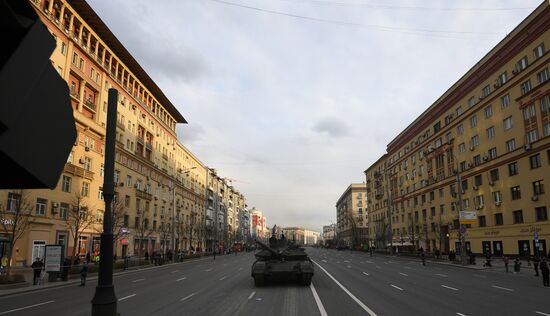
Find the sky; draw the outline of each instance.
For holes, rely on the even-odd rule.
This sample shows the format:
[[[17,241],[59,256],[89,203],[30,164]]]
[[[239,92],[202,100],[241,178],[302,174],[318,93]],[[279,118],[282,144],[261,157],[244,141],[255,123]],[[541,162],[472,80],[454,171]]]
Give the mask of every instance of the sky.
[[[300,226],[320,231],[322,226],[336,222],[336,202],[350,184],[364,182],[363,171],[384,154],[387,144],[459,79],[539,5],[542,0],[463,0],[459,1],[433,0],[160,0],[88,0],[92,7],[190,123],[177,126],[178,139],[207,166],[215,168],[220,176],[233,178],[235,188],[245,195],[249,208],[255,206],[265,214],[268,226]]]

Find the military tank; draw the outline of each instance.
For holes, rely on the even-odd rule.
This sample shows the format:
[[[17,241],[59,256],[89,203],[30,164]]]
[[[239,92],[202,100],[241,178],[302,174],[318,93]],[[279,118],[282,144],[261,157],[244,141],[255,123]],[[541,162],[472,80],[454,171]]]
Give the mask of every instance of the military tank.
[[[251,275],[254,279],[255,286],[263,286],[268,279],[296,278],[303,286],[309,286],[314,273],[313,264],[303,248],[287,243],[284,239],[274,242],[270,238],[270,246],[258,241],[255,242],[263,249],[255,254],[256,260],[252,266]]]

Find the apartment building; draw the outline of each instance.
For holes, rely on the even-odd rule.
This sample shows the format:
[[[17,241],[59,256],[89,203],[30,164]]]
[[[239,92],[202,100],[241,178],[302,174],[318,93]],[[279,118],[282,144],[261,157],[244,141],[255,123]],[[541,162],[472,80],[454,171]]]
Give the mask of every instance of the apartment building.
[[[365,184],[350,184],[338,200],[336,204],[337,224],[337,234],[339,239],[339,243],[348,246],[359,246],[367,244],[369,238],[368,229],[369,219],[367,205],[367,189]]]
[[[474,253],[484,253],[522,255],[548,253],[547,242],[550,237],[550,223],[548,219],[549,195],[544,184],[550,182],[550,88],[549,55],[547,49],[550,45],[550,3],[545,1],[425,111],[388,144],[386,155],[376,164],[386,164],[385,177],[389,190],[382,193],[389,202],[386,213],[390,218],[391,241],[395,244],[408,242],[428,250],[440,249],[444,251],[460,249],[459,223],[464,224],[467,230],[465,235],[466,247]],[[376,186],[373,164],[367,171],[368,184],[372,194]],[[371,232],[376,222],[375,218],[371,223]],[[376,206],[370,213],[376,214]]]
[[[271,231],[267,225],[267,218],[263,215],[262,211],[259,210],[255,207],[253,207],[250,212],[251,216],[251,238],[259,240],[266,242],[271,236]]]
[[[364,172],[366,179],[366,200],[368,212],[369,241],[369,245],[381,249],[385,248],[391,241],[391,228],[389,187],[387,184],[389,181],[388,173],[386,167],[386,155],[383,155],[366,170]]]

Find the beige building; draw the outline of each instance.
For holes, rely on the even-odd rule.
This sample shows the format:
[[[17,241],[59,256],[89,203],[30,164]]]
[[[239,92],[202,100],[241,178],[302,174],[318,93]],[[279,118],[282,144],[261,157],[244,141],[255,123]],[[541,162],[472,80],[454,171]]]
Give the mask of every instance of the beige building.
[[[389,199],[389,206],[377,206],[390,220],[391,241],[396,244],[409,242],[428,250],[440,249],[447,251],[459,248],[459,221],[467,224],[466,247],[475,253],[490,252],[497,255],[505,254],[520,255],[535,254],[535,248],[547,254],[550,235],[550,223],[548,219],[549,194],[545,186],[550,180],[550,89],[549,55],[546,50],[550,45],[550,5],[546,0],[540,6],[425,111],[388,144],[386,156],[366,170],[371,195],[375,189],[377,164],[386,166],[386,173],[380,173],[390,190],[383,190],[383,199]],[[375,205],[372,210],[371,233],[380,220]],[[377,203],[376,198],[369,197],[369,206]]]
[[[321,236],[320,232],[306,229],[302,227],[288,227],[286,228],[282,228],[282,232],[287,240],[295,241],[299,245],[308,245],[312,246],[318,244],[321,240],[320,238]]]
[[[389,186],[386,184],[389,183],[388,173],[386,171],[386,155],[384,155],[368,168],[365,172],[367,186],[366,197],[366,201],[368,210],[369,244],[377,248],[382,249],[391,243],[391,231],[390,208]]]
[[[63,0],[32,0],[31,3],[57,42],[57,47],[51,58],[52,65],[68,83],[78,136],[55,190],[0,191],[0,202],[3,209],[1,223],[10,223],[10,210],[21,201],[27,201],[31,214],[29,227],[15,245],[12,262],[17,265],[29,265],[34,257],[42,257],[45,244],[61,244],[66,246],[65,255],[70,256],[74,252],[80,256],[98,251],[104,207],[102,191],[107,95],[108,88],[116,88],[119,92],[115,173],[116,195],[114,232],[116,240],[116,254],[120,256],[126,254],[142,255],[146,252],[183,249],[199,251],[205,249],[208,237],[206,205],[207,201],[207,182],[210,170],[177,139],[176,124],[187,121],[86,2],[82,0],[67,1]],[[219,194],[223,194],[229,211],[232,231],[238,231],[239,220],[237,216],[245,206],[244,196],[224,184]],[[10,234],[5,230],[0,230],[0,257],[5,255]]]
[[[338,200],[336,204],[337,222],[336,232],[338,241],[340,245],[353,246],[361,246],[367,244],[369,239],[368,230],[369,219],[367,205],[366,184],[351,184],[344,192]]]

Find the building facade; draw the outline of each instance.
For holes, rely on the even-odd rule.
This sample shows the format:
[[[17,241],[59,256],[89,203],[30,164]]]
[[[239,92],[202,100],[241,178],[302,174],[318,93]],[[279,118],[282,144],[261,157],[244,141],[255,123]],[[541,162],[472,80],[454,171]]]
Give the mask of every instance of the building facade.
[[[460,222],[466,227],[466,248],[475,253],[509,254],[522,256],[547,253],[550,228],[548,209],[550,198],[544,184],[550,181],[550,89],[549,56],[547,49],[550,45],[550,2],[545,1],[411,124],[387,145],[387,154],[366,171],[370,191],[368,197],[371,216],[371,239],[381,218],[390,217],[389,240],[394,244],[412,243],[416,248],[460,251]],[[385,181],[387,189],[381,190],[383,204],[377,206],[376,175]],[[385,165],[385,173],[378,170],[380,165]]]
[[[368,230],[369,219],[367,205],[367,189],[365,184],[351,184],[344,192],[338,200],[336,204],[337,222],[336,226],[337,230],[338,241],[340,245],[344,245],[352,247],[361,246],[367,244],[369,239]]]
[[[271,231],[267,225],[267,220],[261,211],[254,207],[250,210],[251,218],[251,237],[258,240],[263,241],[267,241],[271,236]]]
[[[327,225],[323,226],[323,230],[322,235],[321,237],[325,246],[335,246],[336,236],[336,224],[329,224],[331,225]]]
[[[220,196],[228,186],[218,178],[212,183],[212,169],[208,168],[179,141],[176,134],[176,124],[187,123],[182,115],[84,0],[31,0],[31,4],[57,42],[57,47],[51,57],[52,65],[68,83],[78,136],[55,190],[0,190],[2,223],[9,223],[15,206],[28,205],[29,225],[14,247],[12,265],[28,265],[37,257],[42,257],[46,244],[64,244],[66,256],[79,256],[100,251],[99,246],[104,207],[102,190],[106,116],[108,89],[113,87],[119,91],[115,172],[114,234],[116,242],[115,251],[118,256],[150,254],[154,251],[181,250],[204,251],[209,240],[209,229],[213,216],[210,210],[213,187]],[[220,198],[216,214],[223,214],[218,222],[227,232],[227,209],[231,210],[231,203]],[[0,258],[11,250],[5,247],[11,237],[5,228],[0,234]],[[232,215],[233,225],[230,229],[237,230],[234,218],[246,204],[242,194],[235,194],[239,212]]]

